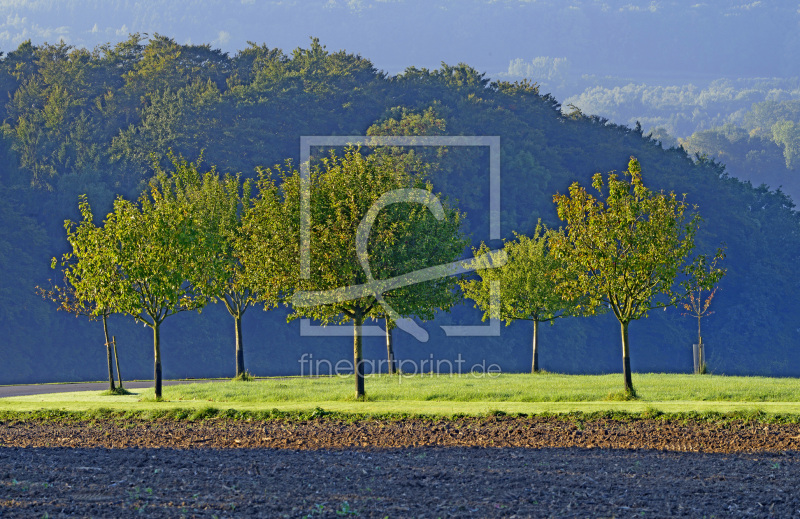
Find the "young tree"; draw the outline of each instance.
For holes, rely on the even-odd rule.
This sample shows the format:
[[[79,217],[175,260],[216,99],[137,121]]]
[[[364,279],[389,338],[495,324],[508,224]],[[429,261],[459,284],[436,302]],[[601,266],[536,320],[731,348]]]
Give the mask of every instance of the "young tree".
[[[235,344],[236,360],[235,377],[240,378],[246,377],[242,331],[242,318],[248,308],[260,299],[247,283],[243,265],[237,256],[236,245],[241,235],[242,217],[250,207],[250,184],[246,180],[243,186],[238,176],[234,177],[227,175],[223,180],[210,173],[203,177],[202,195],[196,207],[196,211],[201,213],[202,232],[210,236],[207,243],[212,251],[208,258],[209,274],[204,278],[210,287],[206,294],[222,301],[235,322]]]
[[[103,290],[103,301],[116,311],[130,315],[153,330],[154,346],[154,390],[156,399],[162,398],[162,366],[160,340],[160,326],[166,318],[182,311],[201,309],[209,300],[194,287],[201,286],[203,273],[203,256],[209,252],[202,244],[191,206],[178,197],[170,185],[162,177],[151,181],[149,194],[143,192],[137,204],[121,198],[115,200],[113,211],[106,219],[103,230],[104,237],[111,246],[106,249],[110,263],[115,264],[118,274],[115,278],[114,288]]]
[[[40,294],[45,298],[55,302],[59,305],[59,309],[78,316],[83,315],[92,320],[101,317],[103,324],[107,357],[110,391],[116,391],[114,380],[112,344],[108,334],[107,319],[112,314],[111,297],[118,281],[116,266],[110,253],[108,241],[101,228],[95,227],[90,206],[86,197],[82,196],[78,205],[83,219],[79,224],[69,221],[65,221],[65,228],[72,250],[63,255],[60,262],[64,276],[64,286],[55,286],[48,290],[38,288]],[[58,260],[54,257],[51,266],[55,268]]]
[[[167,173],[156,166],[161,182],[175,192],[173,203],[185,203],[191,208],[194,225],[203,254],[197,257],[199,273],[194,290],[212,300],[222,301],[235,322],[235,377],[240,378],[246,377],[241,319],[249,307],[261,300],[268,306],[276,304],[276,294],[267,286],[260,284],[258,292],[252,288],[255,283],[241,258],[240,247],[245,246],[245,234],[243,230],[243,220],[247,219],[253,204],[251,195],[252,183],[248,180],[242,182],[239,176],[226,175],[221,178],[214,167],[204,173],[200,173],[200,161],[193,163],[170,156],[174,170]],[[247,263],[250,269],[263,269],[270,259],[263,255]],[[282,216],[274,212],[268,214],[260,209],[258,216],[269,219],[278,219]],[[268,186],[262,185],[265,191],[263,198],[268,196]],[[266,205],[262,202],[257,205],[261,209]]]
[[[273,170],[260,170],[257,185],[258,194],[246,204],[242,203],[242,212],[239,226],[231,242],[236,275],[235,279],[237,290],[250,304],[263,303],[265,311],[278,306],[294,288],[298,275],[299,245],[298,214],[292,212],[291,201],[281,197],[272,177]],[[277,165],[274,173],[281,178],[293,171],[288,163],[286,170]],[[236,301],[231,297],[231,306],[235,308]]]
[[[429,266],[449,263],[457,259],[468,243],[460,231],[461,215],[454,211],[452,215],[439,220],[420,211],[423,207],[409,210],[404,230],[397,230],[406,238],[400,243],[383,242],[374,244],[370,258],[370,268],[378,279],[389,279],[404,276],[410,281],[415,279],[416,273]],[[385,303],[376,308],[373,317],[384,320],[386,336],[388,372],[393,375],[396,370],[393,330],[399,326],[421,340],[427,340],[427,333],[408,318],[413,317],[425,322],[434,319],[436,310],[448,310],[463,299],[458,289],[458,279],[453,276],[444,276],[421,282],[414,282],[383,293],[382,298]],[[437,243],[438,238],[450,236],[450,242]],[[396,218],[404,218],[399,213]]]
[[[528,320],[533,322],[532,359],[531,373],[539,372],[539,345],[538,340],[539,324],[574,314],[577,303],[563,299],[557,291],[556,276],[564,265],[548,251],[547,234],[540,222],[531,237],[515,233],[516,240],[506,242],[502,250],[493,252],[484,243],[475,252],[476,272],[480,280],[461,281],[460,285],[466,297],[475,301],[476,306],[484,312],[483,319],[494,318],[504,320],[508,326],[515,320]],[[499,263],[499,258],[494,257],[504,254],[507,260],[504,266],[491,268],[491,264]],[[497,281],[498,293],[493,296],[491,286]]]
[[[397,367],[394,350],[394,344],[393,331],[396,326],[387,314],[384,318],[385,332],[387,351],[387,371],[391,376],[397,372]]]
[[[438,117],[433,107],[429,107],[420,113],[403,107],[396,107],[390,110],[387,118],[369,127],[366,133],[370,136],[420,136],[445,135],[446,121]],[[380,155],[391,155],[396,160],[403,161],[411,171],[419,171],[426,179],[432,169],[440,170],[439,160],[447,153],[446,147],[439,147],[434,150],[427,148],[405,148],[392,146],[374,148],[373,153]],[[397,325],[390,315],[384,311],[383,316],[387,349],[388,374],[394,374],[396,370],[393,332]],[[453,278],[448,278],[438,289],[433,291],[441,300],[434,306],[443,309],[448,309],[457,301],[449,299],[456,294],[452,287]],[[389,298],[393,300],[399,297],[409,298],[415,296],[407,290],[394,292]],[[396,257],[389,263],[395,267],[400,266],[404,258]],[[426,291],[433,287],[429,283],[428,287],[417,287],[423,289],[420,295],[426,297],[431,295]],[[406,248],[392,251],[396,253],[411,250]],[[408,307],[416,308],[421,306],[412,304]]]
[[[702,374],[706,372],[706,368],[704,350],[701,331],[701,320],[705,317],[711,316],[714,312],[709,310],[710,305],[719,287],[714,287],[704,300],[703,297],[703,289],[698,289],[695,295],[694,291],[689,292],[689,302],[683,304],[685,310],[684,315],[696,318],[698,330],[697,356],[695,365],[696,373]]]
[[[332,154],[310,173],[310,278],[299,280],[292,302],[295,317],[311,317],[326,323],[352,321],[354,325],[354,361],[356,396],[361,399],[365,394],[361,328],[366,317],[382,318],[386,313],[401,326],[410,326],[400,317],[415,316],[429,320],[438,308],[446,308],[457,300],[455,279],[439,275],[430,280],[418,272],[456,260],[467,244],[459,230],[462,216],[456,209],[439,201],[432,192],[432,187],[410,168],[410,162],[391,154],[374,154],[366,157],[357,149],[350,148],[342,159]],[[293,174],[285,185],[288,199],[299,203],[300,178]]]
[[[602,198],[595,198],[576,182],[570,186],[568,195],[554,195],[559,217],[568,224],[564,233],[551,233],[549,241],[553,255],[568,267],[559,285],[562,296],[569,298],[586,297],[583,308],[588,314],[596,313],[604,304],[613,311],[621,326],[624,384],[626,393],[635,396],[631,377],[628,328],[630,322],[645,317],[651,309],[676,305],[685,295],[674,287],[680,274],[687,277],[684,289],[690,284],[709,287],[725,273],[718,268],[700,280],[694,275],[699,257],[690,262],[689,257],[694,247],[694,238],[700,220],[698,215],[687,218],[688,205],[673,193],[653,192],[644,186],[639,162],[631,157],[625,176],[630,176],[630,183],[610,173],[606,182],[601,174],[594,175],[592,185]]]
[[[702,283],[696,283],[689,287],[688,294],[688,301],[684,300],[683,306],[685,310],[684,315],[693,317],[697,319],[698,331],[698,361],[697,366],[700,374],[705,373],[706,368],[705,363],[704,346],[702,341],[701,324],[702,319],[715,313],[710,310],[710,305],[719,287],[717,286],[708,287]],[[706,265],[706,258],[701,258],[696,262],[694,270],[695,278],[701,280],[706,276],[713,276],[717,266],[717,262],[719,258],[714,258],[710,265]],[[708,291],[708,295],[704,299],[703,293]]]

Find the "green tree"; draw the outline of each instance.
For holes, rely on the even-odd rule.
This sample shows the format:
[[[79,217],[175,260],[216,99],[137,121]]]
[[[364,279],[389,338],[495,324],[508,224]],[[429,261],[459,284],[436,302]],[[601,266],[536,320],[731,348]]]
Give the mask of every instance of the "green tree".
[[[148,93],[161,92],[168,89],[177,90],[189,83],[194,79],[203,82],[210,80],[219,86],[224,85],[228,70],[228,58],[223,52],[217,49],[212,50],[209,45],[179,45],[171,38],[155,33],[143,48],[137,46],[138,53],[131,69],[125,73],[125,89],[135,96],[141,96]]]
[[[106,308],[99,309],[94,301],[80,299],[74,287],[70,285],[68,276],[65,272],[63,285],[54,285],[49,288],[36,287],[37,293],[47,300],[56,303],[59,310],[65,311],[78,317],[85,316],[91,321],[96,320],[98,315],[102,321],[105,339],[108,366],[109,386],[109,391],[118,392],[114,379],[113,361],[116,357],[116,348],[112,348],[112,342],[109,336],[107,321],[112,313]],[[122,389],[122,381],[120,376],[118,388]]]
[[[613,311],[621,326],[624,383],[626,394],[635,396],[631,377],[628,329],[630,322],[646,316],[651,309],[676,305],[687,293],[675,288],[678,277],[683,274],[687,277],[684,287],[711,286],[725,273],[718,268],[700,279],[695,275],[700,256],[689,262],[700,219],[698,215],[687,217],[688,204],[673,193],[653,192],[644,186],[639,162],[631,157],[625,176],[630,176],[630,183],[610,173],[606,182],[600,173],[593,175],[592,185],[601,197],[595,198],[576,182],[570,186],[568,195],[556,194],[554,198],[559,216],[567,225],[564,233],[551,233],[549,241],[553,255],[568,267],[559,284],[561,294],[568,298],[586,298],[581,309],[589,314],[596,313],[605,305]]]
[[[101,94],[94,80],[94,67],[92,60],[92,54],[84,49],[74,49],[62,42],[56,45],[44,45],[33,50],[36,68],[22,67],[18,72],[20,83],[7,106],[7,115],[3,130],[12,147],[18,154],[21,168],[30,174],[31,186],[53,188],[52,179],[58,176],[97,167],[101,156],[98,144],[99,134],[89,121],[89,114],[94,108],[88,101]]]
[[[456,208],[442,206],[440,214],[436,217],[437,205],[435,199],[425,195],[412,205],[404,201],[405,208],[397,208],[387,205],[386,210],[400,223],[395,230],[396,241],[376,241],[370,245],[370,268],[376,279],[389,279],[405,276],[410,280],[416,280],[416,273],[428,267],[448,264],[458,259],[469,243],[461,231],[463,216]],[[441,276],[422,282],[409,283],[384,293],[383,297],[386,303],[375,310],[387,321],[387,355],[390,349],[393,355],[392,329],[397,326],[411,333],[420,340],[427,340],[427,333],[408,319],[412,317],[425,322],[434,319],[436,311],[443,310],[447,311],[462,300],[457,278],[453,276]],[[375,154],[375,161],[386,166],[414,171],[419,186],[428,174],[424,163],[419,161],[413,154],[403,155],[393,155]],[[432,193],[432,186],[427,182],[422,189]]]
[[[102,303],[116,312],[127,314],[153,329],[154,347],[154,390],[156,399],[162,398],[162,366],[160,336],[160,326],[166,318],[182,311],[201,309],[209,299],[195,288],[202,285],[203,257],[208,251],[204,247],[191,205],[179,197],[168,182],[163,177],[152,180],[149,191],[142,194],[137,204],[121,198],[115,199],[113,211],[104,222],[103,233],[110,246],[102,251],[102,262],[115,264],[117,273],[112,280],[112,288],[102,290]]]
[[[311,317],[329,323],[352,321],[354,326],[354,362],[356,398],[365,396],[361,330],[365,317],[383,318],[386,313],[400,326],[418,332],[403,316],[416,316],[424,319],[431,318],[437,309],[457,299],[446,287],[456,288],[455,281],[436,274],[431,278],[425,278],[424,269],[454,261],[462,252],[466,242],[459,231],[461,216],[456,209],[439,201],[428,184],[409,168],[410,162],[391,154],[374,154],[365,157],[359,150],[350,148],[342,159],[333,154],[312,170],[309,178],[310,266],[307,279],[300,277],[292,302],[295,317]],[[298,205],[301,184],[297,175],[292,175],[284,185],[289,199]]]
[[[384,118],[367,129],[367,136],[426,136],[445,135],[446,121],[437,117],[433,106],[418,113],[401,106],[390,109]],[[410,148],[394,147],[378,147],[373,150],[378,154],[388,154],[408,163],[408,168],[419,172],[426,178],[430,178],[430,171],[441,169],[440,160],[447,152],[447,148],[439,147],[432,151],[429,147]],[[394,350],[394,330],[397,325],[389,314],[384,312],[383,316],[387,349],[387,372],[393,375],[396,371],[396,362]],[[451,285],[454,279],[444,277],[442,286],[436,292],[441,299],[435,306],[442,309],[449,309],[456,301],[451,299],[456,293]],[[414,297],[414,293],[407,289],[396,293],[390,298],[405,297]],[[419,295],[426,297],[430,295],[425,293],[429,287],[417,287],[424,289]],[[397,266],[404,260],[396,258],[391,264]],[[413,232],[425,232],[421,229]],[[414,308],[420,305],[409,305]]]
[[[742,121],[742,126],[750,131],[754,134],[767,138],[773,138],[773,128],[775,124],[784,121],[789,121],[800,122],[800,100],[794,99],[790,99],[782,101],[765,101],[753,104],[748,112],[743,114]]]
[[[205,142],[218,142],[220,138],[220,116],[217,112],[220,105],[220,93],[215,83],[209,80],[205,84],[197,81],[177,90],[166,89],[162,91],[149,92],[144,96],[145,104],[141,109],[141,120],[138,125],[130,125],[113,138],[110,149],[112,160],[125,160],[134,166],[143,167],[151,163],[154,153],[160,164],[168,168],[170,161],[168,150],[173,149],[178,153],[186,154],[201,147]]]
[[[271,169],[260,169],[257,184],[257,195],[251,199],[243,196],[242,211],[237,231],[231,234],[231,265],[235,267],[235,285],[240,294],[240,300],[250,304],[262,303],[266,312],[285,302],[297,283],[299,260],[299,219],[296,200],[282,196],[272,176],[285,180],[297,174],[289,161],[284,168],[278,165]],[[231,298],[231,308],[242,304]]]
[[[93,320],[99,317],[102,321],[105,337],[110,391],[115,391],[113,364],[114,353],[108,331],[107,320],[112,312],[111,301],[118,286],[117,270],[113,255],[109,249],[109,243],[102,229],[94,225],[91,208],[86,197],[82,196],[78,205],[83,220],[78,224],[68,220],[65,223],[67,238],[72,250],[62,255],[60,263],[64,276],[63,286],[56,285],[49,289],[37,288],[41,296],[58,304],[58,309],[77,316],[83,315]],[[55,268],[59,260],[53,258],[51,266]]]
[[[163,190],[166,185],[176,195],[169,200],[176,204],[185,204],[192,212],[193,225],[203,253],[197,257],[199,274],[195,276],[195,290],[212,300],[222,301],[235,322],[236,377],[245,377],[244,352],[241,323],[246,310],[258,299],[246,281],[244,266],[237,256],[237,245],[242,238],[242,219],[250,209],[252,184],[249,180],[242,182],[241,177],[229,175],[221,177],[214,166],[204,173],[200,172],[202,156],[195,164],[168,153],[173,169],[167,173],[156,164],[155,168]]]
[[[565,266],[549,252],[547,232],[540,222],[531,237],[515,233],[516,240],[506,242],[502,250],[492,251],[483,243],[475,252],[476,273],[481,280],[467,280],[460,283],[466,297],[475,301],[476,306],[484,312],[483,319],[502,319],[509,325],[516,320],[533,321],[532,358],[531,373],[539,372],[539,324],[575,314],[577,303],[563,299],[557,289],[556,275]],[[497,282],[497,293],[493,294],[492,285]],[[491,267],[502,263],[502,259],[507,261],[501,267]]]
[[[173,158],[174,171],[169,181],[192,209],[194,223],[203,246],[203,255],[199,265],[201,272],[195,287],[199,293],[223,303],[235,322],[236,366],[236,378],[246,377],[242,331],[242,318],[247,310],[256,303],[263,303],[266,311],[278,305],[296,277],[297,243],[296,223],[289,220],[284,213],[285,209],[268,169],[260,171],[257,186],[260,192],[256,198],[252,196],[253,182],[230,175],[220,176],[214,168],[203,174],[198,171],[199,164]]]

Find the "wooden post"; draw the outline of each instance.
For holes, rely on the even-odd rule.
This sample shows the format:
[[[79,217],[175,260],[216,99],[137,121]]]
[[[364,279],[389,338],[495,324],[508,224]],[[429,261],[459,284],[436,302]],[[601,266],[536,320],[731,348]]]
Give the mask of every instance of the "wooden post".
[[[123,381],[121,375],[118,356],[116,343],[115,336],[112,336],[113,351],[115,359],[119,389],[123,389]]]

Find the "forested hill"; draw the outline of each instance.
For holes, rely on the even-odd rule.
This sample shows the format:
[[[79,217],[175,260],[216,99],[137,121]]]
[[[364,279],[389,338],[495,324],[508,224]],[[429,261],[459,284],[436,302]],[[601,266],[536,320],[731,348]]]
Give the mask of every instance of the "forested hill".
[[[327,50],[317,42],[289,53],[255,44],[232,55],[201,45],[179,45],[163,35],[144,40],[135,35],[125,41],[89,51],[61,45],[36,47],[26,42],[0,60],[0,97],[4,98],[0,180],[0,383],[54,380],[103,379],[105,358],[101,326],[60,313],[33,292],[56,274],[49,261],[66,250],[64,219],[78,219],[78,195],[86,194],[97,216],[106,214],[115,195],[136,198],[152,174],[151,160],[164,160],[169,149],[193,160],[204,150],[204,164],[253,177],[255,168],[300,158],[300,136],[386,134],[487,135],[501,138],[501,233],[532,232],[538,218],[557,227],[552,196],[576,180],[586,184],[593,173],[624,169],[630,156],[639,158],[648,187],[685,193],[703,217],[698,252],[711,252],[723,242],[727,247],[727,274],[713,303],[715,314],[703,324],[711,372],[800,375],[800,311],[795,301],[800,288],[800,216],[787,196],[732,179],[713,161],[694,162],[682,149],[665,149],[640,131],[581,114],[563,115],[559,103],[530,84],[494,82],[467,65],[444,65],[434,70],[410,68],[395,76],[379,72],[366,57]],[[211,307],[198,314],[184,313],[165,323],[162,338],[165,376],[232,376],[234,365],[233,324],[224,309]],[[501,338],[444,338],[438,324],[479,324],[479,313],[466,304],[426,325],[432,337],[426,344],[397,333],[396,353],[401,358],[455,358],[460,352],[470,365],[484,359],[507,370],[525,370],[530,364],[530,328],[525,322],[503,329]],[[285,324],[285,313],[253,310],[244,319],[247,366],[255,374],[297,373],[303,352],[335,360],[349,356],[349,338],[301,337],[298,323]],[[564,319],[542,333],[540,363],[545,370],[571,372],[619,371],[619,328],[612,316]],[[455,200],[467,215],[468,232],[475,245],[488,238],[488,151],[483,148],[451,148],[444,153],[433,187]],[[691,344],[696,338],[696,323],[673,308],[631,325],[633,370],[675,371],[691,369]],[[147,331],[120,316],[109,322],[119,344],[123,377],[151,376],[152,342]],[[381,357],[383,344],[378,338],[365,341],[366,356]]]

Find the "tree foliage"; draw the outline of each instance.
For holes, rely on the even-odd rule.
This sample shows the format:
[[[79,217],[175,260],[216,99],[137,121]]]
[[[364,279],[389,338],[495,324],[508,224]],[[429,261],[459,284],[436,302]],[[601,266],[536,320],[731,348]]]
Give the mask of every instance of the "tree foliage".
[[[115,201],[113,211],[104,222],[102,237],[111,246],[98,252],[97,261],[105,265],[113,265],[114,276],[108,288],[101,289],[101,305],[131,316],[153,330],[155,398],[162,398],[162,367],[160,337],[160,326],[167,317],[188,310],[200,310],[210,299],[198,288],[204,285],[205,265],[203,259],[209,253],[204,247],[192,207],[171,184],[167,178],[159,177],[151,183],[149,193],[145,192],[136,203],[120,198]],[[106,269],[97,269],[96,274],[101,276]],[[92,216],[89,211],[84,221]]]
[[[594,175],[592,185],[600,197],[595,197],[576,182],[570,186],[568,195],[554,195],[559,216],[566,224],[565,233],[551,233],[550,239],[553,255],[567,267],[559,285],[560,292],[567,298],[586,298],[580,309],[588,314],[596,313],[606,305],[621,324],[625,391],[633,394],[628,336],[628,323],[647,316],[652,309],[676,305],[686,297],[686,290],[677,290],[676,285],[681,275],[685,275],[684,288],[714,284],[725,273],[720,268],[701,278],[692,275],[700,259],[691,257],[700,220],[699,215],[688,216],[689,205],[672,193],[654,193],[644,186],[639,161],[632,157],[624,176],[630,176],[629,182],[612,173],[605,181],[600,173]]]
[[[101,318],[104,329],[110,391],[115,391],[112,344],[108,333],[107,320],[113,311],[112,301],[119,282],[117,266],[109,248],[109,242],[102,229],[94,225],[91,208],[86,197],[81,197],[79,208],[83,219],[79,224],[69,221],[65,222],[67,238],[72,250],[61,256],[60,265],[63,272],[63,285],[53,285],[50,289],[38,289],[40,295],[58,305],[58,309],[77,316],[85,316],[92,320]],[[58,262],[57,258],[53,258],[51,266],[56,269]]]
[[[508,325],[517,320],[533,321],[533,343],[531,372],[539,372],[539,344],[538,339],[539,323],[548,322],[552,324],[555,319],[575,314],[577,301],[564,300],[557,289],[557,275],[566,266],[549,252],[547,230],[539,223],[530,237],[518,234],[515,240],[505,242],[502,250],[492,251],[485,243],[475,250],[475,263],[478,280],[467,280],[459,282],[466,298],[472,299],[483,312],[483,319],[502,319]]]
[[[387,310],[387,301],[396,312],[391,318],[414,316],[430,320],[436,310],[448,308],[457,301],[455,280],[444,275],[428,280],[419,278],[418,271],[457,260],[466,245],[460,231],[461,216],[456,209],[441,201],[432,193],[432,186],[410,168],[417,163],[401,156],[386,154],[363,155],[359,149],[350,148],[342,158],[332,154],[312,169],[309,180],[310,268],[307,279],[301,274],[292,302],[295,317],[312,317],[325,323],[354,322],[354,364],[357,398],[364,395],[361,327],[367,317],[381,318]],[[288,179],[286,196],[296,204],[292,214],[299,214],[301,180],[297,174]],[[392,192],[400,195],[396,201],[381,207],[379,202]],[[405,278],[398,286],[391,286],[391,280]],[[353,293],[343,293],[347,288],[354,289]]]
[[[260,300],[268,306],[276,304],[277,293],[263,286],[260,291],[253,290],[252,275],[241,258],[243,254],[241,248],[246,238],[242,223],[250,214],[253,204],[252,192],[253,184],[250,180],[242,180],[240,175],[220,175],[214,167],[202,174],[200,170],[201,159],[194,163],[172,155],[172,169],[168,172],[155,165],[162,190],[174,191],[175,196],[169,198],[170,203],[186,205],[184,210],[191,211],[192,224],[199,245],[193,259],[198,262],[193,289],[210,300],[222,302],[234,320],[234,331],[236,359],[235,376],[240,378],[245,376],[244,354],[241,320],[248,308]],[[257,263],[249,263],[251,269],[263,269],[271,258],[259,257]],[[279,212],[266,215],[262,212],[260,216],[273,219],[279,222],[284,220]],[[263,194],[259,207],[263,207],[270,192],[262,184]],[[288,242],[290,237],[281,237]]]

